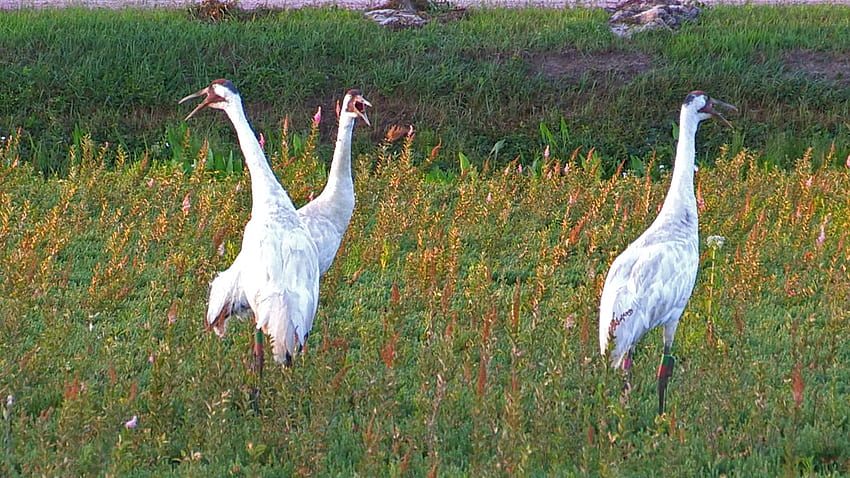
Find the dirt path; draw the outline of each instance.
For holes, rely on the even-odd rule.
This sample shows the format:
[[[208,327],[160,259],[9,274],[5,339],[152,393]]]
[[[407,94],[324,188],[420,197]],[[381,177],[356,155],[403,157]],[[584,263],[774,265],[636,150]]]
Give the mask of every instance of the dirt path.
[[[182,0],[0,0],[0,9],[33,8],[47,8],[71,6],[83,6],[91,8],[120,8],[124,7],[145,8],[165,7],[172,8],[182,8],[200,1]],[[518,7],[528,6],[550,8],[560,8],[581,6],[600,7],[616,5],[623,0],[451,0],[455,5],[466,7],[491,7],[495,6]],[[262,7],[285,8],[300,8],[306,6],[324,6],[333,5],[348,9],[367,10],[385,4],[387,0],[239,0],[239,5],[248,9]],[[766,4],[775,5],[820,4],[850,5],[850,0],[703,0],[703,3],[711,5],[741,5],[746,4],[761,5]]]

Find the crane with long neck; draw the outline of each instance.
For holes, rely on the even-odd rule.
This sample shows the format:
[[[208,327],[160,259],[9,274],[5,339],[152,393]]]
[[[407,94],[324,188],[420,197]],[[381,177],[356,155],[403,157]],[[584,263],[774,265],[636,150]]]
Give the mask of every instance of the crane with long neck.
[[[371,125],[365,109],[372,106],[363,96],[359,90],[352,89],[347,92],[340,106],[338,131],[332,160],[326,185],[321,194],[297,210],[298,215],[306,226],[318,249],[320,274],[324,275],[332,264],[340,245],[343,236],[350,222],[355,205],[355,194],[352,176],[351,153],[351,145],[355,123],[358,118]]]
[[[299,217],[289,196],[274,174],[244,112],[240,95],[233,83],[224,79],[213,81],[210,86],[182,99],[180,103],[201,96],[206,97],[185,119],[190,118],[205,107],[223,110],[233,124],[251,179],[252,201],[251,216],[245,227],[241,250],[231,266],[212,280],[205,324],[222,337],[225,333],[229,317],[249,308],[254,315],[256,330],[254,352],[256,369],[261,374],[263,366],[263,331],[271,336],[275,360],[289,366],[293,355],[302,348],[311,330],[319,300],[319,280],[318,253],[306,227]]]
[[[688,94],[681,108],[679,135],[671,183],[662,207],[654,222],[614,260],[607,275],[601,296],[599,312],[599,343],[602,356],[608,352],[609,342],[613,338],[613,347],[610,351],[610,362],[613,367],[622,367],[625,372],[625,392],[630,391],[630,376],[634,347],[644,334],[656,327],[663,327],[664,351],[658,373],[659,415],[664,412],[665,393],[675,360],[671,353],[674,337],[679,321],[694,288],[699,262],[698,212],[693,183],[695,168],[695,138],[699,123],[713,116],[728,127],[729,123],[713,108],[720,105],[735,110],[734,106],[713,99],[703,92],[696,91]]]

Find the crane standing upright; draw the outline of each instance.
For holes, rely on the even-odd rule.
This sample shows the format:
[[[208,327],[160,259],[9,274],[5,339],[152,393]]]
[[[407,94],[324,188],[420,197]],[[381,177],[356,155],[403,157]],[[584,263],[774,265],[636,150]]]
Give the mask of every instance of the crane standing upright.
[[[658,326],[663,327],[664,352],[658,374],[659,415],[663,414],[666,389],[675,361],[671,353],[675,333],[681,316],[694,288],[699,263],[698,214],[693,181],[695,170],[695,138],[699,123],[703,120],[713,117],[729,127],[728,122],[713,107],[722,106],[737,111],[734,106],[713,99],[703,92],[696,91],[687,95],[681,108],[679,135],[671,184],[660,212],[651,226],[623,251],[613,262],[606,278],[601,296],[599,312],[599,341],[601,354],[605,356],[611,337],[614,343],[609,362],[614,367],[622,366],[625,371],[625,391],[630,390],[630,374],[635,344],[650,330]]]
[[[254,315],[256,330],[254,352],[256,369],[261,376],[263,367],[263,331],[271,336],[275,361],[290,365],[294,353],[302,348],[311,330],[319,299],[319,261],[317,248],[288,194],[276,178],[250,125],[244,111],[240,95],[231,81],[220,79],[198,92],[184,98],[179,102],[206,95],[205,99],[187,116],[187,120],[205,107],[223,110],[233,124],[251,177],[252,201],[251,217],[245,227],[241,250],[230,267],[219,274],[211,283],[206,322],[219,336],[224,336],[229,318],[250,308]]]
[[[332,264],[352,216],[355,204],[355,197],[351,166],[351,142],[356,119],[361,118],[367,125],[371,125],[364,108],[373,106],[363,96],[359,90],[348,90],[344,97],[339,110],[339,127],[332,161],[326,185],[320,195],[297,210],[298,215],[307,228],[318,249],[320,274],[324,275]]]

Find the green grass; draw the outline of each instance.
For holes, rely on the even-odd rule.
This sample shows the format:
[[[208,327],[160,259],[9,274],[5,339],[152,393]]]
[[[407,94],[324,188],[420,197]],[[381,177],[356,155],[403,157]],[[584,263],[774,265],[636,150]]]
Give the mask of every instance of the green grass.
[[[123,162],[112,150],[103,156],[85,134],[72,152],[66,179],[40,179],[29,163],[15,163],[15,143],[3,147],[0,200],[1,267],[5,276],[0,289],[0,396],[15,395],[16,403],[2,424],[11,437],[1,469],[4,475],[237,476],[322,475],[544,475],[653,476],[660,471],[677,476],[841,475],[850,473],[848,335],[848,173],[846,168],[815,167],[807,154],[789,171],[762,169],[755,152],[720,150],[698,174],[702,236],[723,235],[724,247],[704,250],[699,280],[677,336],[678,367],[671,383],[667,418],[655,419],[654,374],[661,348],[658,330],[646,337],[636,353],[634,389],[627,404],[619,400],[621,377],[598,356],[596,328],[598,296],[609,263],[654,217],[668,183],[634,175],[604,180],[596,160],[553,157],[524,172],[466,166],[462,175],[434,170],[435,158],[410,146],[383,144],[355,161],[358,206],[337,261],[323,281],[320,309],[307,352],[290,370],[270,366],[262,382],[262,416],[253,415],[246,391],[252,325],[241,321],[223,341],[201,327],[209,280],[235,257],[250,204],[248,175],[221,174],[172,163]],[[298,204],[324,179],[310,139],[300,155],[291,154],[292,133],[281,133],[287,143],[271,146],[271,161]],[[203,148],[195,153],[198,166],[209,156]],[[719,131],[706,127],[701,142]],[[135,414],[138,427],[123,427]]]
[[[187,19],[186,13],[154,11],[13,11],[0,16],[0,75],[0,134],[0,397],[16,397],[0,423],[0,475],[16,476],[277,476],[528,475],[539,476],[784,476],[850,474],[848,268],[848,87],[839,76],[829,81],[787,71],[784,56],[799,50],[845,55],[850,13],[836,7],[713,9],[677,35],[646,35],[627,42],[609,37],[601,11],[475,11],[464,21],[397,33],[386,32],[343,10],[302,10],[213,25]],[[322,185],[334,127],[332,100],[351,86],[361,87],[373,104],[374,129],[358,126],[355,169],[358,206],[335,264],[323,280],[321,304],[307,352],[290,370],[269,366],[262,383],[261,417],[253,414],[248,396],[251,323],[235,323],[222,341],[201,326],[209,281],[237,255],[251,200],[231,126],[217,113],[182,122],[190,107],[175,102],[219,77],[229,77],[240,87],[256,129],[264,133],[271,163],[298,205]],[[654,377],[662,346],[659,330],[648,335],[636,352],[632,397],[620,402],[621,377],[598,355],[596,318],[599,295],[609,264],[653,219],[666,191],[676,112],[685,92],[698,88],[741,107],[732,131],[706,121],[699,134],[702,257],[697,286],[678,330],[667,417],[656,419]],[[633,79],[591,68],[577,77],[548,78],[535,67],[567,47],[601,59],[609,52],[646,55],[652,66]],[[381,140],[390,125],[414,123],[417,135],[398,144]],[[317,103],[327,112],[318,130],[307,127]],[[703,241],[710,235],[725,236],[725,246],[712,250]]]
[[[546,146],[538,132],[539,124],[557,125],[564,117],[566,149],[595,146],[608,174],[625,160],[639,171],[657,149],[669,163],[669,139],[677,105],[687,92],[698,88],[740,107],[742,113],[732,118],[737,128],[735,142],[762,151],[761,162],[786,168],[809,147],[815,147],[815,161],[821,161],[833,142],[841,151],[850,148],[850,84],[843,75],[819,75],[811,68],[791,69],[785,59],[799,50],[843,59],[850,50],[850,11],[837,7],[720,7],[706,10],[698,23],[685,25],[678,35],[648,34],[630,41],[617,39],[607,31],[605,13],[600,10],[472,10],[464,20],[447,23],[434,22],[424,29],[390,32],[364,20],[360,12],[309,9],[238,16],[220,23],[204,23],[181,11],[98,10],[10,11],[0,17],[0,73],[5,85],[0,91],[0,133],[6,136],[20,126],[26,134],[22,146],[40,171],[65,173],[65,153],[75,127],[91,133],[95,141],[118,143],[134,153],[146,148],[157,158],[167,157],[167,136],[181,126],[185,108],[176,107],[176,100],[222,76],[233,80],[241,90],[258,130],[273,135],[283,116],[290,113],[297,128],[305,128],[316,104],[332,112],[334,100],[349,88],[360,87],[375,105],[372,137],[359,140],[358,151],[365,151],[393,124],[416,124],[420,148],[430,148],[441,141],[447,153],[464,152],[480,166],[496,142],[504,140],[501,158],[529,161]],[[229,146],[227,127],[211,120],[196,125],[216,150]],[[633,67],[609,63],[612,54],[641,59],[646,66],[633,76]],[[714,134],[701,146],[700,159],[708,159],[726,137]],[[562,62],[570,73],[547,75],[539,67],[547,61]],[[324,139],[333,135],[334,121],[324,121],[321,130]]]

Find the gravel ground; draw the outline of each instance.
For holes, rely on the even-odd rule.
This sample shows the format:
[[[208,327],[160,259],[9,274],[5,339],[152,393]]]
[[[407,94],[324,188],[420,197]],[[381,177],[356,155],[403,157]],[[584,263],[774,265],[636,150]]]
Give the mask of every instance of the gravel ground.
[[[200,3],[201,0],[32,0],[0,0],[0,9],[33,8],[47,8],[71,6],[83,6],[91,8],[120,8],[124,7],[145,8],[165,7],[172,8],[182,8],[194,3]],[[527,6],[551,8],[560,8],[582,6],[599,7],[614,6],[623,0],[452,0],[453,4],[464,7],[491,7],[496,6],[519,7]],[[298,8],[306,6],[322,6],[333,5],[348,9],[363,10],[371,9],[386,3],[386,0],[239,0],[238,4],[244,8],[251,9],[261,7],[284,8]],[[703,3],[710,5],[742,5],[746,4],[759,5],[767,4],[774,5],[819,4],[850,5],[850,0],[703,0]]]

